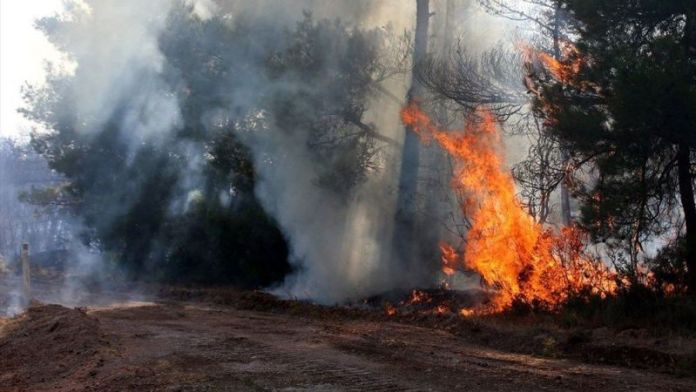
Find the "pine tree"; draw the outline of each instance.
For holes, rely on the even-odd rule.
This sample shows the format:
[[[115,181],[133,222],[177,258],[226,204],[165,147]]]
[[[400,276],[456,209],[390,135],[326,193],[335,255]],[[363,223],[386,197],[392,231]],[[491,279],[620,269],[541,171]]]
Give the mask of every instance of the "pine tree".
[[[576,51],[561,65],[567,77],[566,84],[546,83],[537,105],[549,115],[550,131],[569,148],[576,168],[590,168],[596,183],[574,190],[583,202],[582,222],[599,240],[620,242],[631,256],[634,268],[645,241],[658,235],[665,235],[685,227],[684,236],[689,290],[696,294],[696,208],[693,191],[696,144],[696,3],[692,1],[672,0],[557,0],[557,5],[569,15],[569,22],[579,34]]]

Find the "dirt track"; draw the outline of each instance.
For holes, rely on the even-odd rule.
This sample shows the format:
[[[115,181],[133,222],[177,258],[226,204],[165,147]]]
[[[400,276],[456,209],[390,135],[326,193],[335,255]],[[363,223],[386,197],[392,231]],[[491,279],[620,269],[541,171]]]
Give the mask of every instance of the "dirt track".
[[[102,347],[88,348],[91,356],[52,378],[21,377],[31,373],[32,368],[2,370],[0,391],[84,390],[105,391],[137,390],[168,391],[262,391],[267,390],[302,391],[447,391],[470,390],[495,391],[598,391],[649,390],[696,391],[696,380],[617,368],[587,365],[563,360],[541,359],[523,355],[504,353],[470,344],[445,332],[402,324],[355,320],[326,321],[198,304],[169,303],[106,309],[93,309],[79,317],[96,318]],[[46,328],[61,330],[54,322],[46,322]],[[60,349],[61,361],[73,353]]]

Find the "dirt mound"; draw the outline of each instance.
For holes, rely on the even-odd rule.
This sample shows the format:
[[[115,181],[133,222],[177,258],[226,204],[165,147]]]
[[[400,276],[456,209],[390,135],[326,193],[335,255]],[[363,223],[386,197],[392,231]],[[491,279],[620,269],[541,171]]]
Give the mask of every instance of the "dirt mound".
[[[7,322],[0,333],[0,390],[24,390],[29,385],[46,387],[40,389],[49,389],[53,383],[66,378],[76,381],[92,377],[104,362],[103,356],[110,344],[101,330],[98,320],[79,309],[71,309],[56,305],[40,305],[30,307],[25,313]]]

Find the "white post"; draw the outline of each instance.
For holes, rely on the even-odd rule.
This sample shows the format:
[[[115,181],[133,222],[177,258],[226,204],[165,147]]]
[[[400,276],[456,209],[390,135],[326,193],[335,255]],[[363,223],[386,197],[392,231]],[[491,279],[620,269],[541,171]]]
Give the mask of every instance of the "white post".
[[[25,304],[29,304],[31,300],[31,278],[29,258],[29,243],[23,243],[21,250],[21,261],[23,276],[23,297]]]

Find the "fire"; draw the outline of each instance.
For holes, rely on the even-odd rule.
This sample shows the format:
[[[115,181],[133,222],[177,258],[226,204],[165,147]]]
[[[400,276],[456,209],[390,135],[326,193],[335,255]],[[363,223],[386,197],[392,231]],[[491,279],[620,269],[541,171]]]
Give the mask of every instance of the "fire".
[[[450,308],[445,305],[441,304],[436,307],[435,308],[434,313],[438,315],[442,315],[450,313]]]
[[[554,308],[572,293],[588,289],[602,293],[614,291],[615,286],[612,274],[603,264],[585,254],[581,233],[573,228],[565,228],[557,233],[538,224],[525,211],[517,199],[514,181],[509,171],[505,170],[500,132],[492,113],[481,109],[470,118],[464,130],[455,132],[440,130],[415,103],[411,103],[400,112],[403,123],[412,128],[426,142],[434,140],[454,159],[456,166],[452,186],[462,191],[464,198],[461,204],[462,213],[470,219],[472,225],[467,235],[465,247],[461,256],[449,245],[442,245],[443,272],[454,271],[455,263],[477,272],[486,286],[494,289],[495,294],[489,306],[482,312],[496,312],[510,307],[514,301],[522,301],[528,304]],[[470,315],[468,310],[461,310],[459,314]]]
[[[570,42],[563,42],[561,45],[561,56],[560,60],[547,53],[537,50],[529,45],[524,43],[518,45],[523,55],[523,59],[526,64],[533,63],[535,60],[540,62],[551,75],[556,80],[565,84],[569,83],[580,71],[585,63],[584,59],[580,54],[576,47]]]
[[[413,290],[410,295],[409,299],[406,303],[410,305],[426,302],[430,302],[431,300],[430,296],[426,293],[422,291],[418,290]]]
[[[453,247],[446,243],[442,243],[440,244],[442,267],[442,272],[447,276],[453,276],[456,270],[457,260],[457,255],[456,251]]]
[[[580,60],[575,60],[568,64],[563,63],[546,53],[539,53],[538,58],[555,79],[562,82],[567,82],[571,77],[579,72],[581,64],[582,64]]]

